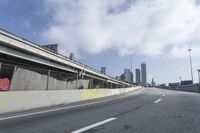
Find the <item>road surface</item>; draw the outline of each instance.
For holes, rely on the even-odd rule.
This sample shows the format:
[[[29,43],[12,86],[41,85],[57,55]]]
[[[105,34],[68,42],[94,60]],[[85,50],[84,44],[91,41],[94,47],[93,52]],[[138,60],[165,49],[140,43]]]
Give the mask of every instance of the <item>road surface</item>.
[[[121,133],[200,133],[200,96],[199,94],[166,90],[151,88],[143,88],[143,89],[129,93],[129,94],[95,100],[67,105],[63,105],[55,107],[34,110],[5,115],[0,117],[0,133],[69,133],[67,132],[78,133],[84,132],[89,133]]]

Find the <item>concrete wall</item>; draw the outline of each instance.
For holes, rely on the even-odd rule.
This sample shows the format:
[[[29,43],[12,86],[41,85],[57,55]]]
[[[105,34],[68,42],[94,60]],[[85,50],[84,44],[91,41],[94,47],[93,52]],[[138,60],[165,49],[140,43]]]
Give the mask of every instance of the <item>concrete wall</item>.
[[[67,89],[75,89],[82,87],[81,86],[85,89],[87,89],[89,86],[89,80],[87,80],[79,79],[77,82],[77,88],[76,87],[76,81],[67,82]]]
[[[199,91],[199,84],[196,84],[192,85],[182,86],[177,90],[190,92],[195,92],[199,93],[200,89]]]
[[[66,90],[46,91],[22,91],[0,92],[0,114],[5,113],[28,110],[32,109],[37,108],[52,106],[63,104],[65,104],[75,102],[92,99],[103,97],[120,94],[123,93],[127,93],[127,92],[140,89],[142,87],[134,87],[134,88],[114,89],[98,89],[78,90]]]
[[[14,72],[11,83],[10,90],[15,91],[21,90],[19,91],[28,90],[44,90],[46,89],[47,81],[47,76],[45,75],[40,74],[32,71],[21,68],[19,68]]]
[[[19,68],[14,72],[13,77],[11,83],[10,90],[15,91],[33,90],[46,90],[47,86],[47,75],[45,75],[32,71],[21,68]],[[83,86],[84,89],[87,89],[89,85],[89,80],[85,80],[79,79],[77,82],[77,88],[76,87],[76,81],[62,81],[55,79],[57,78],[49,77],[48,88],[48,90],[62,90],[71,89],[75,89],[79,88],[79,87]]]

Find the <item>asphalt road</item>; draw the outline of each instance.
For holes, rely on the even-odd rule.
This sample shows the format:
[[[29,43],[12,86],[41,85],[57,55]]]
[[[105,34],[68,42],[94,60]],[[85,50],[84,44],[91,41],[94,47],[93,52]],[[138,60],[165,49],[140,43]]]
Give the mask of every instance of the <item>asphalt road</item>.
[[[55,107],[39,109],[30,111],[22,112],[0,116],[0,133],[66,133],[70,132],[77,133],[81,132],[92,133],[162,133],[200,133],[200,96],[199,94],[166,90],[151,88],[145,88],[138,91],[132,92],[126,95],[122,95],[119,97],[112,97],[96,100],[84,102],[68,105],[64,105]]]

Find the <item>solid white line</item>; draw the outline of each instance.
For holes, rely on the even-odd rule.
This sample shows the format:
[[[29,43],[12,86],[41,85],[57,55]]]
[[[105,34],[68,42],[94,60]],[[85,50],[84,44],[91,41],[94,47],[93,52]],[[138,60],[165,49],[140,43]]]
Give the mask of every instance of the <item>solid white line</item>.
[[[23,114],[10,116],[6,117],[0,118],[0,121],[11,119],[23,117],[34,115],[42,114],[52,112],[63,110],[74,108],[78,107],[82,107],[84,106],[96,104],[101,103],[107,102],[119,99],[126,97],[129,97],[133,95],[127,95],[129,96],[124,96],[118,97],[111,99],[99,101],[86,103],[84,104],[75,105],[71,106],[58,108],[54,109],[50,109],[48,110],[35,112],[31,113],[27,113]],[[134,95],[139,93],[144,90],[142,89],[138,91],[132,94],[134,94]]]
[[[93,128],[104,124],[114,120],[118,118],[110,118],[105,120],[104,120],[100,122],[90,125],[80,129],[76,130],[70,133],[80,133],[88,130]]]
[[[153,102],[156,103],[157,103],[161,101],[163,99],[159,99],[155,101]]]

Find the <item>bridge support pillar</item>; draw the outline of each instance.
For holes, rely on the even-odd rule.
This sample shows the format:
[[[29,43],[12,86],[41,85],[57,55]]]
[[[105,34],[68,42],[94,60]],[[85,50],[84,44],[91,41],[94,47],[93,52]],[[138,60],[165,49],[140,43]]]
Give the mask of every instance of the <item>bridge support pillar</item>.
[[[90,88],[94,88],[94,81],[92,77],[90,80]]]
[[[50,73],[51,73],[50,69],[48,69],[48,75],[47,79],[46,90],[48,90],[49,82]]]
[[[102,79],[102,87],[100,88],[105,88],[105,83]]]
[[[79,73],[77,71],[76,78],[76,84],[75,88],[78,89],[78,81]]]

